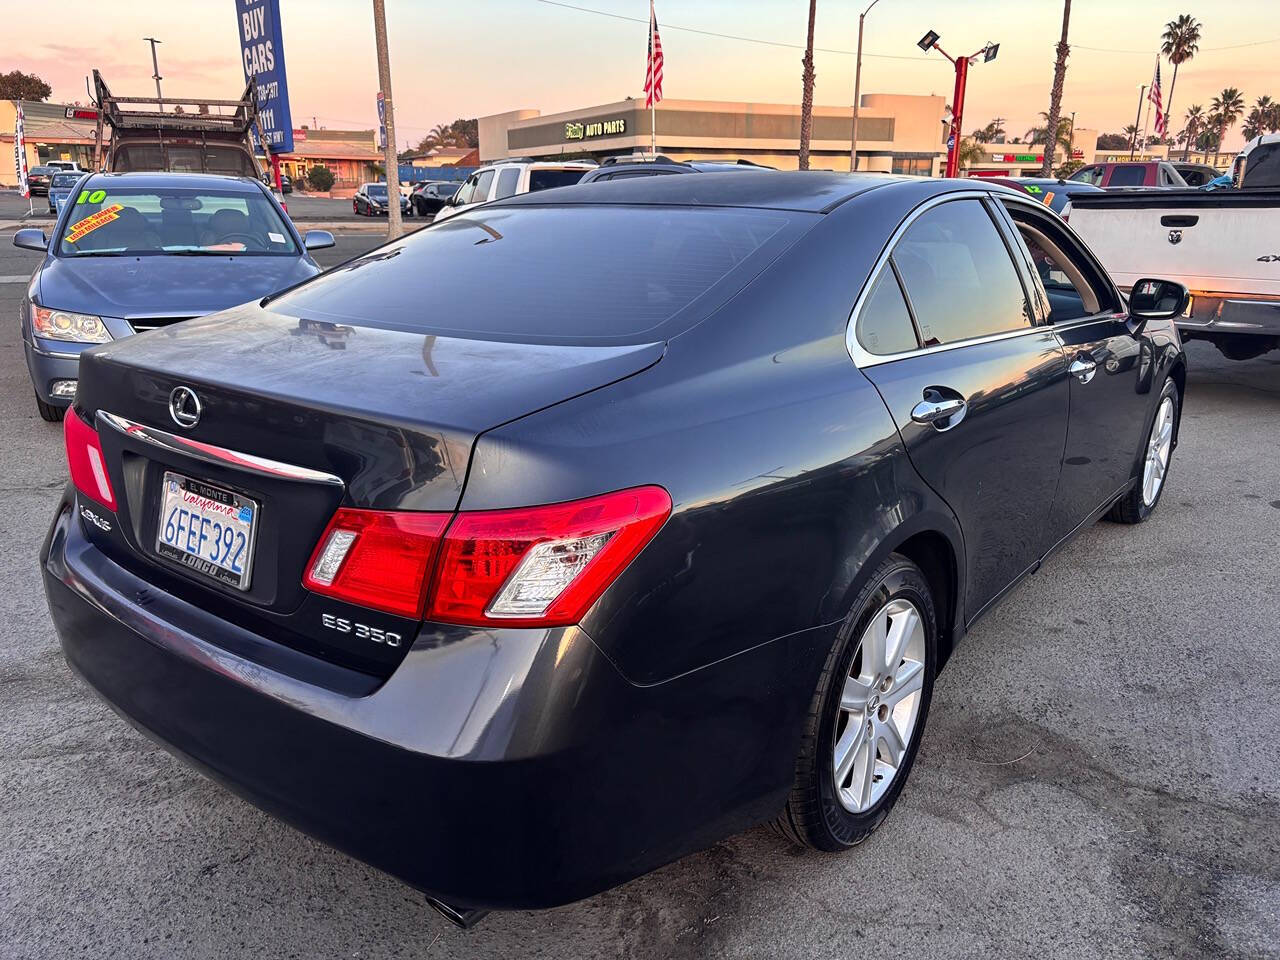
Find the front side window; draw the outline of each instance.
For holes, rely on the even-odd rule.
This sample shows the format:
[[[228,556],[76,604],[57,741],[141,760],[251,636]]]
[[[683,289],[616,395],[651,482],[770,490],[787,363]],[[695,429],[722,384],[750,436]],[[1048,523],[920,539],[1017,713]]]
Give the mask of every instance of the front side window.
[[[1092,266],[1078,258],[1074,245],[1067,235],[1053,224],[1010,203],[1009,210],[1047,297],[1050,309],[1049,321],[1056,323],[1088,317],[1101,312],[1103,303],[1110,298],[1087,278],[1086,271],[1093,272]]]
[[[858,316],[855,330],[858,341],[869,353],[880,356],[906,352],[917,349],[919,345],[908,309],[896,277],[891,267],[887,265],[882,270]]]
[[[174,255],[296,255],[297,250],[291,234],[272,203],[259,192],[169,188],[99,188],[89,184],[76,195],[55,247],[60,257]]]
[[[909,227],[891,253],[913,309],[924,346],[933,346],[1007,332],[1031,326],[1033,313],[1005,243],[982,203],[976,199],[946,202],[924,213]]]
[[[471,202],[478,203],[484,202],[488,200],[490,187],[494,178],[495,172],[493,169],[479,172],[477,176],[474,192],[471,198]]]

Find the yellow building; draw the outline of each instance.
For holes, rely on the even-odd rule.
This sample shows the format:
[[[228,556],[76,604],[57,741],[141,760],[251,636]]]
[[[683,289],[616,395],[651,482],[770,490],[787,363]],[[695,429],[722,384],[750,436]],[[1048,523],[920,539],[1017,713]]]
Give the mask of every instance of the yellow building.
[[[799,105],[685,100],[663,100],[656,110],[657,151],[675,160],[745,159],[782,169],[797,169],[801,111]],[[652,119],[642,100],[627,100],[546,115],[535,109],[524,109],[478,118],[480,162],[488,163],[516,156],[549,159],[589,156],[596,158],[650,151]],[[858,127],[858,169],[928,175],[939,174],[945,163],[944,97],[866,94],[861,97]],[[851,107],[814,106],[811,140],[811,169],[849,170],[852,126]]]

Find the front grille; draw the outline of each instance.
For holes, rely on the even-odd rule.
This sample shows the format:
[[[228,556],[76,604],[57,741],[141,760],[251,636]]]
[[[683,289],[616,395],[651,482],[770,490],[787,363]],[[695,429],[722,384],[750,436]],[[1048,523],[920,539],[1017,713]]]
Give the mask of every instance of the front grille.
[[[128,321],[134,332],[139,333],[154,329],[171,325],[194,318],[190,316],[180,316],[176,317],[157,317],[135,318]]]

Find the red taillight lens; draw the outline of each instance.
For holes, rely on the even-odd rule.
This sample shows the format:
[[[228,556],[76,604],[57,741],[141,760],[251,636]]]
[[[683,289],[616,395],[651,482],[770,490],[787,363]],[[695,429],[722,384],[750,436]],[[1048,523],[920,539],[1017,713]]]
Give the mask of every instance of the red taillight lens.
[[[319,542],[308,566],[303,582],[308,589],[360,605],[415,619],[423,615],[429,577],[443,533],[451,515],[446,513],[387,512],[343,508],[338,510]]]
[[[475,625],[546,626],[574,624],[661,527],[671,512],[671,499],[663,488],[650,485],[571,502],[507,510],[458,513],[447,533],[427,617],[432,620]]]
[[[64,417],[64,440],[71,480],[79,492],[101,504],[114,512],[118,507],[106,468],[105,460],[97,432],[81,418],[75,409],[68,409]]]

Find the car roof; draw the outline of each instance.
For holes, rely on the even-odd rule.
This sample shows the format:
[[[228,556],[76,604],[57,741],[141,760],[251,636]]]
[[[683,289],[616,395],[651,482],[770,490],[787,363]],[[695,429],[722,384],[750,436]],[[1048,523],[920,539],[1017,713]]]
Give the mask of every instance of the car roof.
[[[787,172],[761,170],[707,173],[697,176],[653,176],[594,182],[589,189],[572,186],[519,195],[497,202],[508,205],[582,204],[622,204],[751,207],[813,212],[824,212],[855,196],[889,184],[916,182],[921,178],[882,174],[809,172]]]
[[[257,180],[253,178],[213,174],[162,172],[125,172],[121,173],[93,173],[87,186],[112,186],[144,189],[175,188],[202,188],[236,192],[259,193],[261,189]]]

